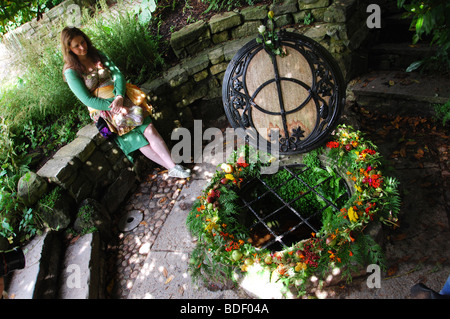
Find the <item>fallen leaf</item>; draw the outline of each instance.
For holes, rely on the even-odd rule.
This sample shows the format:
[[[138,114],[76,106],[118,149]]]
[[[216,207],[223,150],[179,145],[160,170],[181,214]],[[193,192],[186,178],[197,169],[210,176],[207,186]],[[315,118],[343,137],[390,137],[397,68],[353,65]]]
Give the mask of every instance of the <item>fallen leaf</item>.
[[[423,157],[424,156],[424,152],[420,147],[417,152],[414,156],[416,159],[419,159]]]
[[[405,239],[407,235],[404,233],[397,235],[393,237],[393,240],[398,241],[404,240]]]
[[[75,237],[70,240],[70,244],[74,244],[80,237],[80,235],[79,235]]]
[[[164,266],[163,269],[163,274],[166,279],[168,276],[168,272],[166,268]]]
[[[147,225],[147,222],[146,221],[142,221],[141,220],[140,225],[145,225],[143,226]]]
[[[390,277],[396,274],[398,270],[398,265],[394,265],[390,267],[387,271],[387,275]]]
[[[403,158],[406,157],[406,148],[404,147],[402,147],[399,152],[399,153]]]
[[[174,276],[172,274],[165,282],[165,284],[167,284],[173,280]]]

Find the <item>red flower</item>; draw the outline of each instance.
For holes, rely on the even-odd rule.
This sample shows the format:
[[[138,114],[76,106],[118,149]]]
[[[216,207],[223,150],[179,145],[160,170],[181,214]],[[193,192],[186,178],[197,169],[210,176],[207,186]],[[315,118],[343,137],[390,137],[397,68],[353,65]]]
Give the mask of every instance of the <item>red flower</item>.
[[[245,158],[242,156],[238,158],[237,163],[240,166],[244,168],[250,165],[251,164],[249,164],[245,162]]]
[[[369,149],[365,149],[360,153],[362,154],[366,153],[372,155],[373,155],[377,152],[376,151]]]
[[[340,144],[339,143],[334,141],[331,141],[327,143],[326,146],[331,149],[334,148],[338,148]]]

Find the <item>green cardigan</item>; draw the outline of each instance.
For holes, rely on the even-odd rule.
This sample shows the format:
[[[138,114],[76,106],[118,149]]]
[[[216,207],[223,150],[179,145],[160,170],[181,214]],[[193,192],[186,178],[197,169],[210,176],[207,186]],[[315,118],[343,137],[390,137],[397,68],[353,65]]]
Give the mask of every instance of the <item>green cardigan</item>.
[[[99,110],[109,110],[109,105],[113,102],[114,98],[106,99],[99,98],[92,95],[89,91],[85,84],[83,79],[75,70],[71,69],[66,69],[64,73],[66,80],[70,88],[75,95],[82,103],[91,108]],[[102,59],[103,65],[111,71],[111,75],[114,82],[114,96],[121,95],[125,97],[126,91],[126,81],[124,77],[120,71],[114,63],[104,54],[100,53]]]
[[[85,85],[84,80],[74,69],[65,69],[64,74],[67,82],[70,88],[75,95],[82,103],[91,108],[99,110],[110,110],[109,106],[113,102],[114,98],[104,99],[93,96]],[[133,160],[130,154],[142,147],[148,145],[148,141],[144,135],[145,128],[151,123],[151,118],[147,117],[142,125],[138,127],[126,134],[121,136],[116,136],[115,141],[127,156],[129,160],[133,162]],[[109,69],[114,83],[114,96],[121,95],[124,97],[126,96],[126,80],[120,71],[110,59],[105,54],[101,53],[103,65]]]

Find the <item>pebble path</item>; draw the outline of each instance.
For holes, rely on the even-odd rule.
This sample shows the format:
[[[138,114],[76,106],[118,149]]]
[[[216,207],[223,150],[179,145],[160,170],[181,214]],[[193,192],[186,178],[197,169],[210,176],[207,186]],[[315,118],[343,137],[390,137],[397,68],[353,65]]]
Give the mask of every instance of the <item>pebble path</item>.
[[[127,299],[129,293],[137,276],[147,257],[158,235],[160,230],[171,211],[182,190],[189,182],[188,180],[172,178],[168,177],[167,170],[163,170],[156,168],[147,173],[145,178],[141,182],[136,190],[123,205],[115,216],[114,225],[115,238],[107,247],[108,268],[106,293],[109,298]],[[143,218],[135,228],[125,231],[119,229],[120,220],[124,215],[134,213],[143,214]]]

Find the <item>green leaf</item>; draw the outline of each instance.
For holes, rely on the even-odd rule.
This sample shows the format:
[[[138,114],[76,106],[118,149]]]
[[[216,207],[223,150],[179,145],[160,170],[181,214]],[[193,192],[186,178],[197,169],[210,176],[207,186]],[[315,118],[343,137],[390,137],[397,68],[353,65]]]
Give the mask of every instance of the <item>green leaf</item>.
[[[406,72],[412,72],[416,70],[422,65],[423,61],[424,60],[420,60],[420,61],[413,62],[412,64],[407,67]]]

